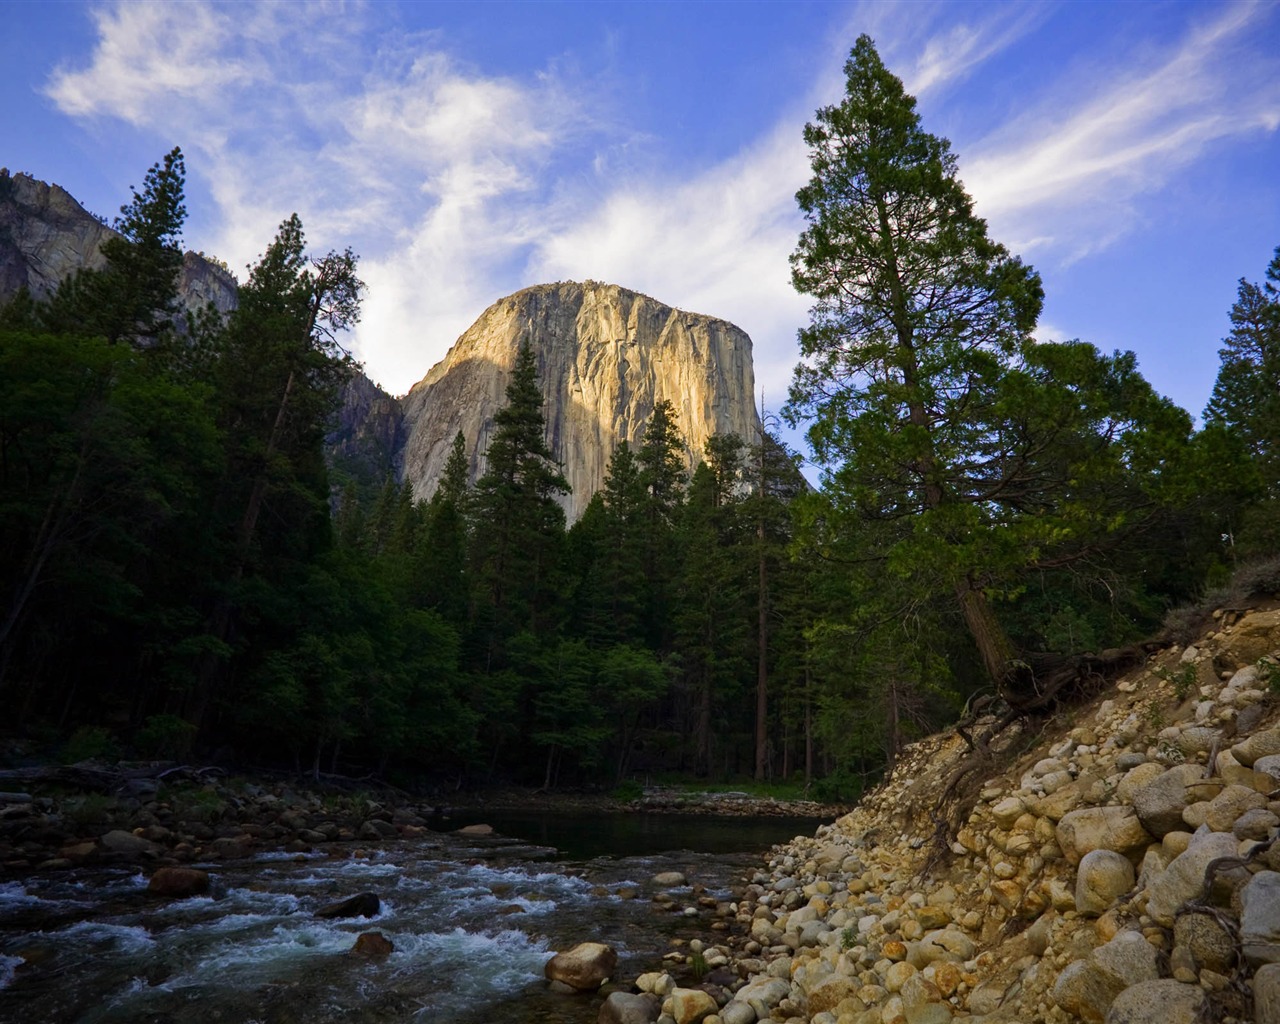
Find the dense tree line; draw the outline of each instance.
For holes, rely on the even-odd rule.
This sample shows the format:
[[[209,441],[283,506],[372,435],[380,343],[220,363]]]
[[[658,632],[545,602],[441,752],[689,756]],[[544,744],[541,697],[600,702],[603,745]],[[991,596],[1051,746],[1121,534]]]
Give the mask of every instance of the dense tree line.
[[[560,500],[569,488],[546,439],[537,351],[521,346],[476,484],[471,484],[461,435],[435,492],[425,497],[393,479],[368,481],[325,466],[323,439],[351,364],[338,339],[358,317],[362,286],[352,252],[309,255],[300,221],[291,216],[246,276],[234,314],[182,312],[177,300],[184,167],[177,149],[153,168],[120,217],[102,270],[77,273],[44,303],[21,294],[0,315],[0,694],[5,730],[52,751],[148,756],[214,755],[311,771],[377,771],[403,782],[514,780],[542,786],[615,782],[654,773],[825,780],[826,792],[850,791],[882,769],[913,734],[940,725],[981,692],[1015,705],[1033,703],[1053,662],[1151,633],[1165,612],[1248,558],[1277,552],[1280,249],[1261,286],[1242,281],[1204,429],[1142,380],[1131,353],[1102,354],[1086,342],[1036,342],[1031,335],[1043,299],[1038,275],[988,236],[959,180],[947,141],[923,131],[913,102],[864,36],[849,55],[846,96],[806,128],[814,175],[797,197],[808,224],[792,259],[795,286],[815,301],[785,415],[808,431],[822,485],[811,489],[776,431],[711,438],[691,474],[675,409],[660,402],[635,445],[620,444],[580,521],[567,525]]]

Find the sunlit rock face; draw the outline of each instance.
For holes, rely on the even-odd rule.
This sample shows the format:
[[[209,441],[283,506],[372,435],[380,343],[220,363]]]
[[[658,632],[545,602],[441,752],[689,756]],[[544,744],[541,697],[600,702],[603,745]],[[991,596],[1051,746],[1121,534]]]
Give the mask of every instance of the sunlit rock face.
[[[563,501],[570,521],[576,520],[603,482],[608,460],[623,439],[636,447],[657,401],[669,400],[677,412],[677,426],[687,442],[686,461],[692,470],[711,434],[732,432],[751,442],[760,425],[755,405],[751,340],[742,330],[722,320],[678,310],[620,286],[588,281],[534,286],[497,301],[462,335],[450,351],[403,400],[405,444],[400,455],[400,471],[420,499],[432,495],[458,430],[464,434],[473,483],[484,471],[484,453],[492,436],[494,414],[505,403],[505,392],[520,344],[527,339],[537,359],[549,444],[574,491]]]
[[[47,184],[28,175],[0,168],[0,305],[25,286],[36,300],[50,297],[63,279],[80,269],[100,269],[105,265],[100,246],[118,233],[87,211],[61,186]],[[187,252],[179,278],[179,296],[185,309],[200,309],[210,302],[222,313],[235,308],[237,289],[235,278],[221,266],[194,252]]]

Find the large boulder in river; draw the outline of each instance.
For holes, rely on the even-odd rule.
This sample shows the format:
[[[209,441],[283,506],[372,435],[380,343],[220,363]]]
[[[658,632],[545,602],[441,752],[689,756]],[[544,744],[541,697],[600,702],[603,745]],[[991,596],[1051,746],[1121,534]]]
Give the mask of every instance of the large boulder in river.
[[[184,898],[207,893],[210,887],[210,880],[207,872],[199,869],[183,867],[166,866],[158,869],[151,877],[148,884],[148,891],[152,894],[170,898]]]
[[[595,991],[613,972],[619,960],[613,948],[600,943],[589,942],[580,944],[568,951],[556,953],[546,964],[545,975],[548,980],[561,982],[578,991]]]
[[[357,955],[373,957],[379,957],[388,955],[394,951],[394,944],[380,932],[372,931],[362,933],[358,936],[351,952]]]
[[[358,894],[347,899],[324,907],[316,911],[315,917],[329,919],[359,917],[375,917],[380,911],[380,900],[376,893],[370,892]]]

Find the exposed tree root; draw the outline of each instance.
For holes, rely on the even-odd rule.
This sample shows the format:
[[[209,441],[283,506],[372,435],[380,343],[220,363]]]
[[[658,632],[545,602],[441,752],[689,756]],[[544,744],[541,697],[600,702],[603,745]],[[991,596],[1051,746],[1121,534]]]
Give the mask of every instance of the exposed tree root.
[[[1119,675],[1146,660],[1147,654],[1163,645],[1152,641],[1103,651],[1099,654],[1039,655],[1014,663],[998,687],[999,699],[975,703],[968,716],[953,727],[970,750],[949,772],[937,805],[931,853],[922,871],[929,873],[949,859],[956,836],[972,812],[985,781],[1003,770],[1022,752],[1011,744],[998,745],[1000,739],[1013,724],[1045,719],[1061,707],[1080,704],[1097,696]]]

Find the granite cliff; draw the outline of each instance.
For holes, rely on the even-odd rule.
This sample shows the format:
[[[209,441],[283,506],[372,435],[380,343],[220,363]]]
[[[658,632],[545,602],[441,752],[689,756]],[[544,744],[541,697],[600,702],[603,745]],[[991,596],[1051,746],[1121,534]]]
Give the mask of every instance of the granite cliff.
[[[482,475],[494,414],[504,403],[504,393],[519,345],[527,340],[535,354],[544,395],[548,442],[574,491],[565,501],[569,521],[576,519],[603,482],[609,458],[620,441],[639,442],[656,402],[669,399],[677,413],[677,424],[687,443],[686,460],[691,469],[701,457],[704,443],[711,434],[733,432],[750,441],[760,425],[753,400],[754,384],[750,337],[724,320],[678,310],[616,285],[588,281],[537,285],[497,301],[463,334],[442,361],[402,399],[405,443],[398,457],[401,476],[412,483],[418,498],[431,496],[456,434],[461,429],[466,442],[473,481]]]
[[[48,184],[23,173],[12,173],[0,167],[0,305],[25,286],[36,300],[53,294],[61,280],[80,269],[99,269],[105,265],[100,246],[118,233],[87,211],[61,186]],[[202,308],[210,301],[221,312],[229,312],[236,304],[237,284],[230,272],[196,252],[185,253],[178,292],[186,309]]]

